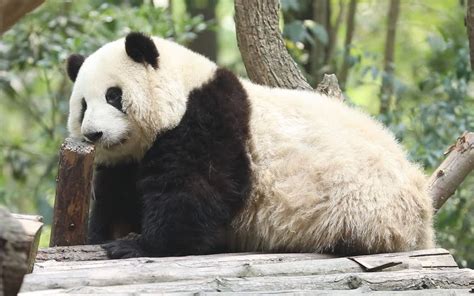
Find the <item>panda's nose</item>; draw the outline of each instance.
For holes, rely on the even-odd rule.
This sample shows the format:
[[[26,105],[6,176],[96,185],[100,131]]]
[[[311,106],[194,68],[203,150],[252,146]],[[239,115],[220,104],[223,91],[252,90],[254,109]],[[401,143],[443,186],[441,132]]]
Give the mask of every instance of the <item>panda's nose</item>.
[[[88,133],[84,134],[85,139],[90,142],[94,143],[100,139],[102,137],[103,133],[104,132],[91,132],[93,133]]]

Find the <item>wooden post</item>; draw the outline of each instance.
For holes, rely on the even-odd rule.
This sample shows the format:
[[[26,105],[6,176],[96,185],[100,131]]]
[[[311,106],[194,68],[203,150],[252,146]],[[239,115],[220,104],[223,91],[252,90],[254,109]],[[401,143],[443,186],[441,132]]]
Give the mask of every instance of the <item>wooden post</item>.
[[[22,283],[24,275],[32,271],[35,260],[41,230],[43,223],[41,222],[42,218],[39,216],[17,215],[11,214],[6,210],[0,207],[0,295],[16,295]]]
[[[88,218],[92,176],[93,172],[94,147],[88,143],[76,141],[68,138],[63,144],[60,151],[58,172],[54,210],[54,215],[51,234],[50,246],[59,246],[78,245],[86,243]]]

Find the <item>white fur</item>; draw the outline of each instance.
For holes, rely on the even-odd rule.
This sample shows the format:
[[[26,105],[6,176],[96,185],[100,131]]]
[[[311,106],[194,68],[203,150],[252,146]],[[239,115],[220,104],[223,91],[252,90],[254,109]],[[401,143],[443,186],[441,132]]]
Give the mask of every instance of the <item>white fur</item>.
[[[162,132],[177,125],[184,114],[186,107],[187,97],[190,91],[211,78],[217,66],[200,55],[190,55],[187,49],[169,41],[159,38],[153,38],[160,52],[159,65],[159,71],[155,71],[152,67],[137,63],[130,59],[125,52],[125,40],[121,39],[107,44],[86,59],[79,71],[73,89],[70,101],[70,111],[68,121],[68,128],[71,136],[77,138],[83,138],[85,133],[100,131],[104,134],[101,141],[96,144],[96,163],[111,164],[141,159],[153,142],[157,133]],[[121,87],[123,92],[122,99],[123,108],[127,115],[114,108],[106,102],[105,95],[107,88],[116,86]],[[81,102],[84,97],[88,107],[81,127],[79,119],[81,107]],[[116,145],[124,138],[128,139],[125,143]]]
[[[248,204],[234,221],[230,230],[234,249],[241,251],[325,251],[344,243],[352,245],[368,252],[397,251],[433,247],[432,210],[431,202],[426,192],[426,179],[418,167],[408,161],[404,151],[389,132],[368,116],[340,102],[312,92],[263,87],[241,79],[251,104],[251,138],[247,144],[253,172],[253,189]],[[177,125],[185,112],[187,96],[192,89],[200,86],[211,78],[217,66],[205,58],[174,43],[158,38],[153,38],[160,54],[158,70],[133,62],[125,53],[123,39],[107,44],[87,59],[79,72],[71,98],[70,106],[69,129],[73,136],[82,137],[82,133],[100,129],[104,134],[105,143],[99,143],[97,150],[97,162],[102,163],[113,163],[141,158],[153,141],[156,134]],[[127,116],[105,103],[105,90],[113,85],[123,88],[123,103]],[[79,123],[80,102],[84,97],[88,105],[82,128]],[[129,138],[124,144],[106,150],[107,142],[114,143],[123,137]]]

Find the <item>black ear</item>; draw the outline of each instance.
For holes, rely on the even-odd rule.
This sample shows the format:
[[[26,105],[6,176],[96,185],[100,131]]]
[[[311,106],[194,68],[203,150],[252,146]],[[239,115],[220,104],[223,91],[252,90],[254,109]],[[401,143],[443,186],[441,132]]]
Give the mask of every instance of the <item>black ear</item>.
[[[157,49],[152,39],[144,34],[136,32],[133,32],[128,34],[125,40],[125,48],[128,56],[136,62],[141,63],[147,63],[151,65],[155,70],[158,66],[158,58],[159,54]]]
[[[85,59],[85,57],[79,54],[71,54],[67,60],[67,72],[69,77],[73,82],[76,80],[79,70],[83,63]]]

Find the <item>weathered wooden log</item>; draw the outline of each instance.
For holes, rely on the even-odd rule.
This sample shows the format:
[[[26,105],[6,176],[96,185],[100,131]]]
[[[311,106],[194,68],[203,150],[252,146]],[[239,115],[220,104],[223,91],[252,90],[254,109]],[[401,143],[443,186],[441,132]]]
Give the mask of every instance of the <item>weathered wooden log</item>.
[[[466,132],[457,139],[456,143],[451,146],[446,153],[448,156],[435,171],[431,177],[428,183],[430,193],[433,198],[433,204],[436,211],[440,209],[447,199],[452,196],[459,185],[463,182],[466,177],[474,168],[474,132]]]
[[[348,290],[360,288],[364,288],[376,291],[389,291],[435,289],[468,289],[470,284],[474,279],[474,271],[467,269],[441,270],[411,270],[391,272],[363,273],[344,273],[299,276],[280,274],[269,275],[239,276],[227,277],[226,267],[221,267],[223,275],[219,275],[204,277],[195,276],[194,279],[181,279],[176,281],[171,278],[165,277],[160,278],[154,277],[149,279],[148,284],[143,281],[117,281],[113,283],[106,281],[120,273],[130,275],[137,270],[123,271],[107,270],[108,274],[102,273],[94,273],[95,278],[87,277],[72,279],[63,278],[64,272],[52,273],[45,275],[41,274],[41,280],[30,281],[33,277],[28,275],[22,288],[22,292],[57,289],[73,288],[75,293],[137,293],[196,292],[200,291],[207,292],[217,291],[228,292],[280,291],[303,290]],[[146,265],[141,267],[142,273],[153,273],[155,269],[148,269]],[[54,280],[55,276],[63,277],[62,281]],[[68,273],[70,277],[78,272]],[[82,273],[90,271],[86,268]]]
[[[203,292],[197,287],[195,291],[189,292],[170,292],[170,295],[177,296],[236,296],[266,295],[295,296],[293,295],[304,296],[312,296],[316,295],[321,296],[355,296],[359,295],[378,296],[452,296],[461,295],[472,296],[468,289],[434,289],[403,291],[372,291],[366,288],[361,288],[350,290],[309,290],[277,291],[273,290],[263,291],[241,292]],[[21,293],[22,296],[44,296],[64,294],[68,293],[87,294],[100,293],[107,294],[118,293],[122,294],[121,292],[117,292],[117,287],[112,287],[109,289],[105,287],[98,289],[90,287],[78,287],[80,288],[68,289],[60,289]],[[141,288],[140,292],[144,294],[150,293],[155,294],[161,294],[160,292],[152,287],[147,288]]]
[[[0,294],[9,295],[16,295],[21,285],[25,273],[31,272],[33,266],[39,239],[41,229],[43,224],[39,221],[34,220],[39,216],[31,217],[23,215],[11,215],[4,209],[0,208]]]
[[[400,271],[411,267],[410,272],[415,273],[414,268],[427,273],[430,268],[445,268],[445,272],[458,272],[457,266],[447,251],[442,249],[434,249],[403,253],[387,254],[348,258],[320,259],[326,255],[312,254],[225,254],[202,256],[170,257],[160,258],[140,258],[124,260],[114,260],[79,262],[54,262],[50,261],[36,264],[34,274],[25,278],[24,291],[31,289],[71,288],[81,283],[92,286],[130,285],[136,283],[166,282],[226,277],[231,278],[250,278],[257,277],[262,278],[286,276],[306,276],[340,274],[346,273],[355,274],[362,273],[368,269],[359,262],[368,262],[381,265],[371,270],[379,270],[396,267]],[[447,265],[454,268],[446,268],[447,260],[443,259],[438,263],[435,258],[449,256],[452,261]],[[374,259],[369,261],[370,256]]]
[[[23,239],[25,246],[28,258],[27,262],[28,266],[27,271],[28,273],[32,272],[34,266],[35,260],[37,253],[43,224],[43,220],[42,216],[36,215],[10,214],[11,216],[19,222],[23,228],[25,237]]]
[[[69,138],[63,144],[60,151],[58,172],[53,222],[51,232],[51,237],[50,246],[57,246],[80,245],[86,243],[90,196],[93,171],[94,147],[87,143],[74,140]]]
[[[36,262],[40,262],[49,260],[62,261],[81,261],[100,260],[104,260],[108,259],[105,250],[98,245],[78,245],[76,246],[53,247],[47,248],[39,249],[36,257]]]

